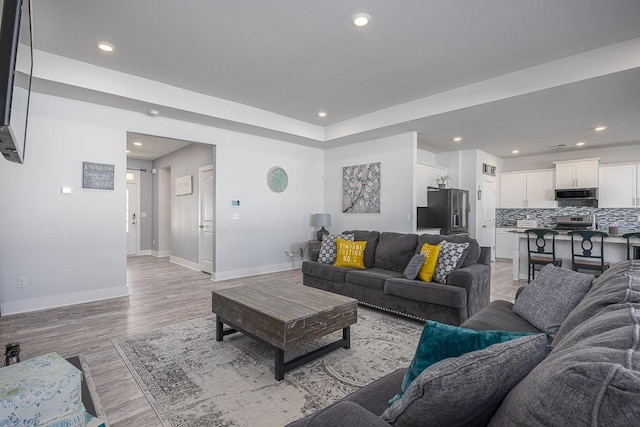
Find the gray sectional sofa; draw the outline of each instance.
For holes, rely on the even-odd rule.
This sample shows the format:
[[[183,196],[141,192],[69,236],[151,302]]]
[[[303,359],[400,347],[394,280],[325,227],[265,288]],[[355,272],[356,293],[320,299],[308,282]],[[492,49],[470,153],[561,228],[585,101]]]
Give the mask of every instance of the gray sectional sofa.
[[[586,294],[561,323],[552,340],[549,354],[516,384],[504,398],[496,403],[497,410],[490,415],[488,426],[637,426],[640,422],[640,260],[619,263],[594,280]],[[388,406],[389,399],[399,392],[406,369],[400,369],[365,387],[323,410],[289,425],[289,427],[344,426],[352,427],[365,426],[390,426],[380,417]],[[514,312],[512,302],[497,300],[465,322],[463,327],[479,330],[503,330],[529,332],[540,332],[537,328]],[[448,400],[442,408],[460,408],[464,403],[464,385],[449,384],[448,391],[457,390],[460,402]],[[411,422],[399,422],[392,425],[454,425],[446,422],[426,422],[420,417]],[[496,374],[501,375],[507,366],[500,366]],[[462,382],[480,381],[475,376]]]
[[[352,230],[342,234],[354,234],[355,241],[367,241],[363,260],[366,270],[338,267],[328,264],[321,264],[314,260],[304,262],[302,268],[304,285],[317,288],[355,298],[364,304],[423,320],[429,319],[453,325],[459,325],[471,316],[488,305],[490,298],[490,249],[479,246],[477,241],[468,237],[456,236],[422,235],[372,231]],[[404,269],[415,254],[419,253],[424,243],[435,245],[444,240],[459,243],[469,242],[469,246],[465,254],[460,268],[447,275],[446,284],[407,279],[403,277]]]

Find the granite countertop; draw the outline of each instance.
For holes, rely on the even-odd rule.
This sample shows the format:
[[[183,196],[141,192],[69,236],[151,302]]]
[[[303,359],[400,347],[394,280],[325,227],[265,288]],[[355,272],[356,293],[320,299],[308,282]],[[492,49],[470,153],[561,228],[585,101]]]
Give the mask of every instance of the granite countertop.
[[[624,234],[632,232],[640,232],[640,230],[619,230],[618,234],[609,234],[609,237],[622,237]],[[514,233],[523,234],[524,234],[525,230],[526,229],[515,229],[508,232]],[[569,230],[555,230],[561,235],[568,235]],[[607,232],[607,230],[602,229],[604,230],[597,230]]]

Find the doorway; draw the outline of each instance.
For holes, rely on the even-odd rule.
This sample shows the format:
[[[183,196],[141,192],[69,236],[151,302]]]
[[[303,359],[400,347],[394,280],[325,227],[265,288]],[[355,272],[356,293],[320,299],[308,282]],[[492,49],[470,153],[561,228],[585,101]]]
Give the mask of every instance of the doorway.
[[[126,176],[126,223],[127,245],[127,255],[139,255],[140,239],[139,220],[140,214],[139,210],[140,202],[139,186],[140,180],[140,171],[134,170],[136,171],[127,171]]]
[[[199,255],[200,270],[209,274],[213,274],[214,264],[214,190],[214,169],[212,164],[199,168],[199,242],[200,248]]]
[[[481,246],[491,247],[491,261],[495,260],[495,243],[496,237],[495,230],[496,190],[496,185],[495,180],[483,179],[481,189],[481,199],[480,203],[482,216],[482,229],[480,234],[479,232]]]

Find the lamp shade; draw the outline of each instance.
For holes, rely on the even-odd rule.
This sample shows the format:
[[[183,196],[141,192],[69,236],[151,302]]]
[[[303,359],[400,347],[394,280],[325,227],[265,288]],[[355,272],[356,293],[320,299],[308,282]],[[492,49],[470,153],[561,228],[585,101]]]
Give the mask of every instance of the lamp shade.
[[[331,225],[331,216],[330,214],[320,213],[316,213],[318,214],[314,214],[313,221],[313,225],[318,226],[322,226],[322,227]]]

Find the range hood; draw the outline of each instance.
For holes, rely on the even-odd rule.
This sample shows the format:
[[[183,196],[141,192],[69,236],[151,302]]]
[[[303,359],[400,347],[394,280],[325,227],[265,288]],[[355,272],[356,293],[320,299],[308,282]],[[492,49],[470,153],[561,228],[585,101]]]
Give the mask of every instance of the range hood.
[[[598,207],[597,188],[574,188],[570,189],[555,189],[555,199],[558,203],[558,207],[571,206],[579,206]]]

